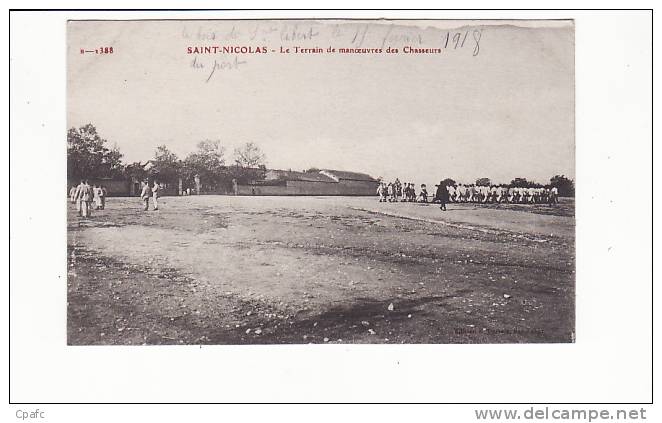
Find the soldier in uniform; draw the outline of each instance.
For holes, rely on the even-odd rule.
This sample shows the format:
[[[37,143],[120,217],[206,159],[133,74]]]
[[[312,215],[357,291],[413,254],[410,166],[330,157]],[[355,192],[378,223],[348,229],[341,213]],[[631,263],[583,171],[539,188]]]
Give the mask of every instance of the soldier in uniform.
[[[446,203],[448,203],[449,199],[449,193],[445,185],[440,181],[439,185],[437,185],[437,188],[436,197],[440,202],[440,208],[442,211],[446,211]]]
[[[100,187],[101,201],[101,208],[102,210],[105,209],[105,203],[107,195],[107,190],[105,186],[101,185]]]
[[[157,181],[155,181],[152,189],[154,208],[154,210],[158,210],[158,199],[160,196],[160,191],[161,187]]]
[[[141,193],[141,198],[144,203],[144,211],[148,211],[149,205],[149,199],[151,191],[149,185],[148,181],[144,181],[143,183],[143,187]]]
[[[76,199],[79,203],[79,215],[86,218],[91,216],[91,204],[93,200],[94,196],[92,189],[87,180],[81,182],[81,184],[77,190]]]
[[[76,186],[75,191],[72,198],[72,202],[76,204],[77,211],[79,216],[82,216],[82,195],[81,193],[83,189],[85,182],[81,178],[81,180],[78,186]]]
[[[467,195],[467,188],[463,184],[459,184],[456,190],[457,192],[457,202],[466,202],[467,200],[466,193]]]
[[[393,183],[389,182],[387,186],[387,202],[392,202],[394,198],[394,187]]]
[[[77,187],[76,186],[72,186],[69,192],[69,195],[70,201],[73,205],[75,203],[75,199],[76,191]]]
[[[101,199],[102,195],[100,186],[99,186],[95,184],[93,188],[94,198],[95,210],[100,210],[101,208]]]
[[[426,184],[421,184],[421,190],[419,195],[420,199],[420,202],[427,203],[428,201],[428,195],[427,191]]]
[[[449,201],[451,202],[455,202],[456,198],[456,190],[454,186],[452,185],[447,185],[446,187],[449,193]]]
[[[550,204],[554,203],[552,204],[558,203],[558,188],[555,186],[553,186],[550,191]]]

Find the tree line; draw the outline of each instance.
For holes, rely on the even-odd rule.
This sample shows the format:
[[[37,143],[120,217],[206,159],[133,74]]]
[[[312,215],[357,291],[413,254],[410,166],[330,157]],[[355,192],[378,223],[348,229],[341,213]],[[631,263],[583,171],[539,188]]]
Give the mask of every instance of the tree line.
[[[157,145],[153,158],[146,163],[138,162],[126,164],[122,162],[123,155],[116,146],[109,147],[109,142],[101,137],[94,125],[88,124],[78,128],[69,129],[67,135],[67,160],[68,176],[73,179],[90,178],[130,179],[135,180],[155,179],[167,183],[178,183],[181,177],[183,188],[195,188],[195,178],[198,177],[205,191],[223,190],[231,191],[233,179],[240,183],[263,179],[266,171],[266,156],[256,144],[249,142],[234,150],[232,157],[233,164],[226,164],[226,150],[219,140],[203,140],[198,143],[194,152],[181,159],[165,145]],[[146,166],[151,161],[151,166]]]
[[[134,180],[157,179],[161,182],[176,183],[182,178],[183,188],[195,188],[195,177],[199,177],[203,191],[231,191],[233,179],[242,184],[264,179],[266,171],[266,157],[256,144],[248,142],[233,151],[232,164],[226,164],[226,150],[219,140],[205,140],[198,143],[195,151],[181,159],[165,145],[157,146],[149,170],[142,161],[126,164],[122,162],[123,155],[116,146],[109,147],[109,143],[99,135],[94,125],[88,124],[78,128],[69,129],[67,135],[67,158],[68,176],[73,179],[92,178],[130,179]],[[574,196],[574,181],[562,175],[556,175],[550,179],[549,186],[556,186],[560,196]],[[515,178],[507,185],[514,187],[537,188],[543,185],[525,178]],[[490,186],[493,182],[488,178],[478,178],[474,184],[478,186]],[[442,182],[446,185],[457,185],[455,180],[448,178]],[[319,169],[311,168],[303,171],[317,173]]]

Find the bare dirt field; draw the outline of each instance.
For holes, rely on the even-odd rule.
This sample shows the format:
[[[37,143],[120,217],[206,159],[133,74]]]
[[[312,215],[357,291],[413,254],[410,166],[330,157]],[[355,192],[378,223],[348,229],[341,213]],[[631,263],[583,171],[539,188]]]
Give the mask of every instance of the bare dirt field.
[[[109,198],[104,211],[96,211],[91,219],[78,218],[73,204],[68,204],[68,344],[75,345],[344,343],[485,343],[570,342],[574,341],[575,273],[574,202],[564,198],[559,205],[489,205],[451,204],[444,213],[436,205],[379,203],[376,198],[338,197],[265,197],[193,196],[161,198],[158,211],[143,212],[138,198]]]

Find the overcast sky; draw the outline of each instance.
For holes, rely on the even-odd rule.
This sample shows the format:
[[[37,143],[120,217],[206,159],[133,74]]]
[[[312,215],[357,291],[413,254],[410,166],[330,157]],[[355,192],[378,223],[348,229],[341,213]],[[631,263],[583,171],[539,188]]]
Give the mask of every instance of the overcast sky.
[[[128,162],[152,159],[156,145],[165,144],[183,159],[203,139],[219,140],[227,149],[230,163],[233,148],[249,140],[259,145],[266,154],[268,168],[300,170],[315,167],[365,172],[374,176],[428,184],[447,177],[469,183],[480,177],[489,177],[495,182],[508,182],[517,176],[546,183],[556,173],[574,177],[574,26],[568,21],[511,22],[431,21],[420,23],[380,21],[367,22],[177,21],[90,22],[70,22],[68,28],[68,127],[93,123],[104,138],[118,146]],[[279,54],[280,47],[399,48],[399,54]],[[187,54],[187,46],[266,46],[268,54]],[[402,54],[402,46],[443,49],[441,54]],[[80,48],[89,50],[112,45],[113,54],[80,54]],[[223,66],[212,73],[215,61]]]

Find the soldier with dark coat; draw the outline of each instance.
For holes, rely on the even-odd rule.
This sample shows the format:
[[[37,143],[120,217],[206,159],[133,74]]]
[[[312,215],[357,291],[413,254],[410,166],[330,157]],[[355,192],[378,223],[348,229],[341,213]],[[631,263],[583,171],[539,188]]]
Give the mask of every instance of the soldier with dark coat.
[[[437,189],[435,197],[440,203],[440,208],[441,210],[446,211],[446,203],[448,203],[449,199],[449,193],[447,189],[447,188],[443,182],[440,182],[438,186],[437,184]]]

